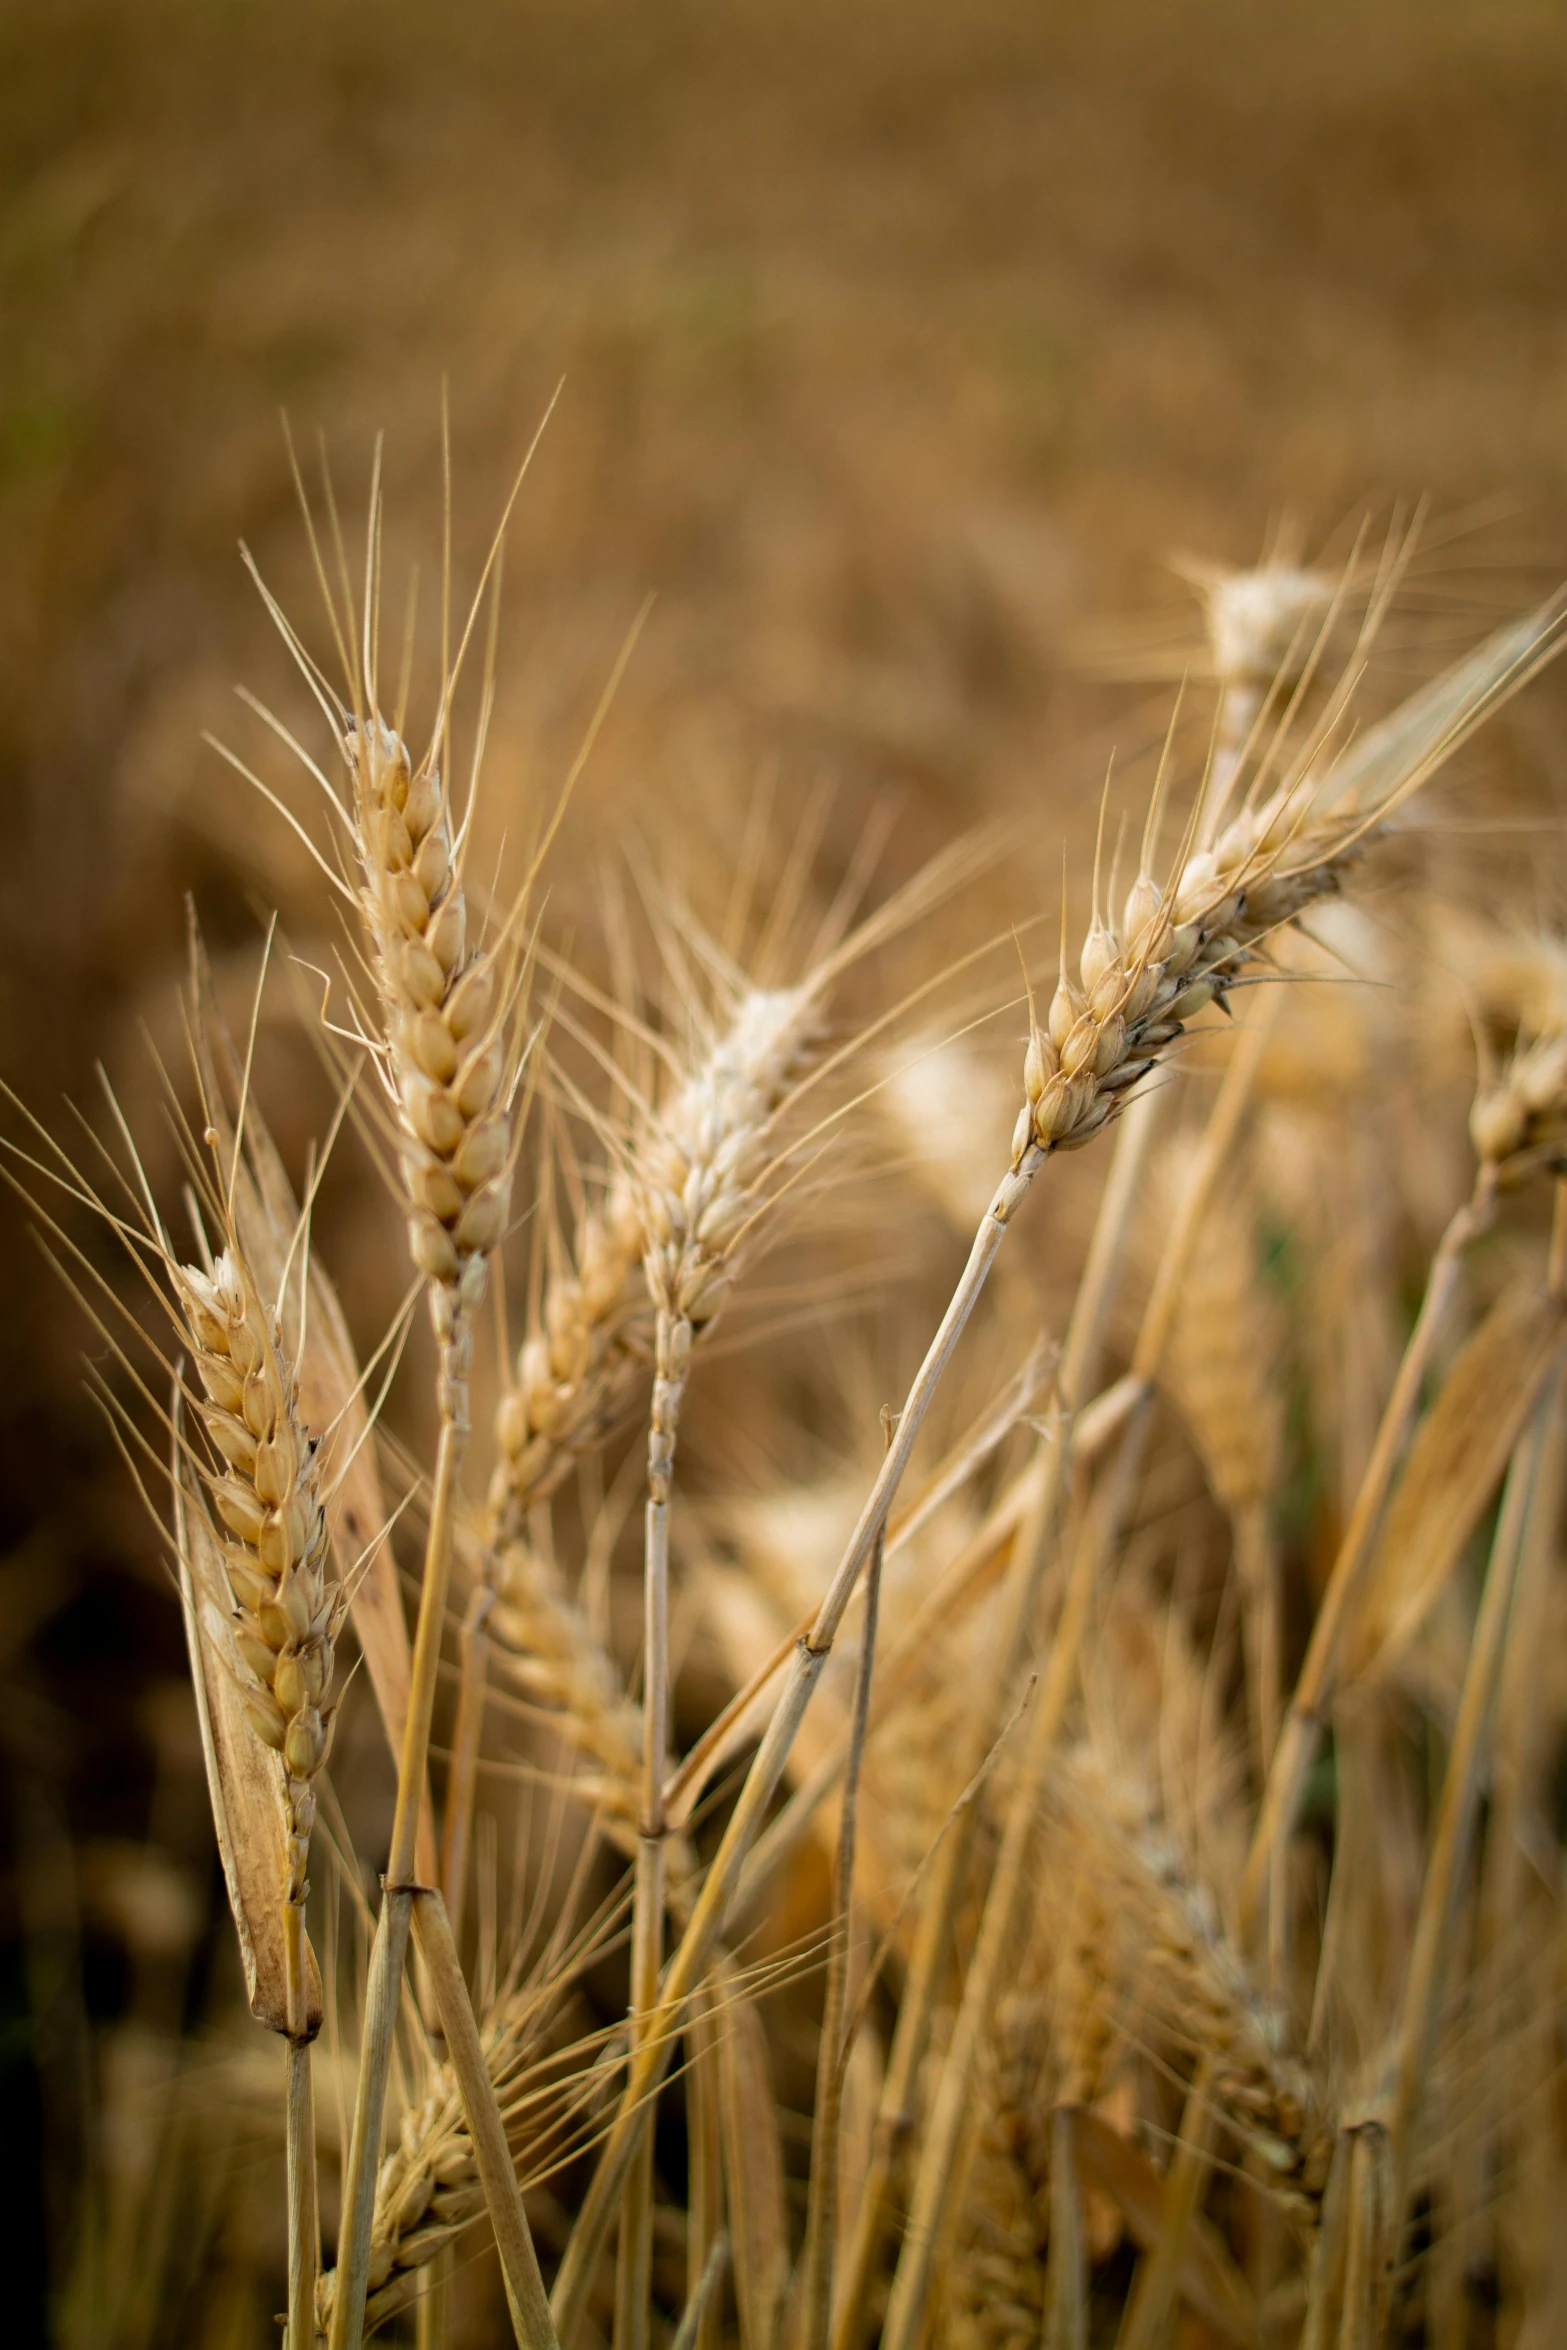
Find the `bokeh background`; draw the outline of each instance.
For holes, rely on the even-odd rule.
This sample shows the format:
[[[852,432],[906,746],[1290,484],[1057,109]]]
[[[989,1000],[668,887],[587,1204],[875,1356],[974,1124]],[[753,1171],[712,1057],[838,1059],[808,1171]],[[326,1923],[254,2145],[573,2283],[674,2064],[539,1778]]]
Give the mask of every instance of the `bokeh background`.
[[[848,834],[879,787],[898,793],[898,868],[977,814],[1010,816],[1048,885],[1063,836],[1082,843],[1108,746],[1147,747],[1192,610],[1166,560],[1183,550],[1244,563],[1292,516],[1307,548],[1342,544],[1359,513],[1430,497],[1422,627],[1392,659],[1426,665],[1527,594],[1567,558],[1567,26],[1550,2],[1111,0],[1081,12],[1004,4],[568,4],[9,0],[0,17],[0,1041],[6,1081],[43,1108],[90,1090],[95,1059],[129,1072],[138,1025],[168,1036],[190,889],[220,957],[254,958],[257,901],[318,922],[308,866],[200,738],[255,739],[231,689],[293,690],[236,548],[243,538],[296,606],[310,591],[279,411],[308,452],[321,430],[356,510],[380,430],[394,532],[439,560],[441,383],[450,385],[459,573],[472,570],[521,452],[564,378],[508,547],[500,725],[521,780],[559,777],[643,600],[656,599],[567,831],[559,903],[568,917],[584,852],[634,828],[651,841],[770,765],[782,797],[827,779]],[[82,1330],[13,1220],[0,1293],[0,2100],[9,2341],[44,2338],[48,2298],[105,2220],[91,2183],[127,2161],[148,2042],[199,2013],[224,1947],[175,1613],[157,1553],[79,1384]],[[1513,759],[1551,797],[1565,774],[1551,700],[1534,699],[1514,723]],[[341,1216],[345,1291],[378,1294]]]

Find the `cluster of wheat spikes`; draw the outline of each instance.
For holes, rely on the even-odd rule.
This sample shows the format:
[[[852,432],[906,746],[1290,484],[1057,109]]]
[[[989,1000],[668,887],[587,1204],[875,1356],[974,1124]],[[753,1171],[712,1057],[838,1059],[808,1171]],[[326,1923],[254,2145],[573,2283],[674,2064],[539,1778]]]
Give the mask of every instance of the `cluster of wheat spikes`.
[[[1481,1041],[1469,1189],[1434,1242],[1414,1323],[1357,1421],[1343,1382],[1396,1269],[1376,1257],[1398,1177],[1376,1154],[1377,1088],[1351,1083],[1386,990],[1296,989],[1259,988],[1192,1066],[1182,1038],[1255,984],[1328,967],[1305,917],[1346,891],[1429,775],[1558,646],[1557,604],[1504,629],[1374,725],[1358,706],[1411,534],[1336,570],[1199,571],[1219,700],[1208,759],[1179,819],[1173,726],[1123,901],[1096,854],[1090,923],[1041,1012],[1028,988],[1015,1129],[957,1282],[902,1401],[822,1482],[677,1507],[691,1376],[758,1253],[834,1198],[816,1173],[876,1088],[856,1074],[952,969],[866,1015],[841,1000],[994,850],[966,843],[867,911],[875,835],[811,927],[811,838],[769,874],[762,826],[712,931],[662,876],[638,869],[640,928],[616,912],[605,981],[542,935],[532,904],[553,816],[509,904],[485,904],[467,869],[494,663],[492,631],[466,789],[453,791],[458,690],[496,553],[455,647],[443,611],[440,689],[422,750],[379,688],[380,504],[375,489],[357,578],[330,501],[315,555],[333,659],[321,662],[263,591],[327,729],[324,759],[268,718],[319,790],[325,818],[300,820],[347,924],[321,1038],[342,1095],[299,1202],[195,944],[189,1026],[197,1101],[167,1084],[192,1237],[176,1240],[120,1112],[82,1165],[32,1120],[12,1167],[122,1371],[102,1397],[177,1564],[215,1818],[253,2012],[287,2042],[288,2350],[346,2350],[414,2304],[421,2345],[449,2338],[454,2248],[493,2243],[518,2344],[797,2350],[1299,2344],[1567,2340],[1567,2289],[1551,2214],[1567,2185],[1561,2096],[1562,1852],[1548,1797],[1567,1684],[1536,1665],[1563,1628],[1558,1557],[1567,1436],[1567,1002],[1551,942],[1472,950],[1455,986]],[[351,1114],[394,1188],[434,1332],[436,1454],[422,1473],[381,1424],[409,1315],[361,1368],[310,1228],[319,1170]],[[379,1902],[371,1904],[335,1797],[315,1857],[363,1918],[360,1962],[333,1929],[320,1966],[304,1930],[346,1646],[363,1657],[398,1777]],[[1096,1220],[1058,1331],[1007,1240],[1052,1157],[1098,1143],[1106,1161]],[[530,1226],[520,1348],[504,1346],[488,1472],[465,1490],[476,1316],[515,1213]],[[323,2021],[354,2085],[326,2267],[310,2047]],[[80,1205],[109,1221],[162,1312],[161,1338],[71,1229]],[[628,1674],[607,1603],[641,1487],[641,1659]],[[985,1313],[1036,1341],[1022,1374],[986,1385],[984,1349],[959,1344],[989,1284]],[[413,1625],[401,1607],[394,1484],[426,1528]],[[694,1632],[712,1697],[681,1751],[674,1690]],[[519,1752],[557,1793],[545,1807],[508,1796]],[[1317,1463],[1316,1531],[1302,1532],[1301,1443]],[[926,1420],[938,1437],[911,1498],[901,1493]],[[1506,1279],[1477,1244],[1507,1214]]]

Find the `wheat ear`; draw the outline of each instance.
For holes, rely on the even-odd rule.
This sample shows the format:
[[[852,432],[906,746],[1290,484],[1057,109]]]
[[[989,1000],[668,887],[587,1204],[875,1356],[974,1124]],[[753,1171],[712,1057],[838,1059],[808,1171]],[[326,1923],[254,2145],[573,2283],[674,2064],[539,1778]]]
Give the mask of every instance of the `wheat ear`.
[[[314,2035],[305,1916],[309,1846],[315,1818],[315,1783],[330,1745],[335,1640],[347,1605],[341,1585],[328,1579],[329,1537],[319,1486],[316,1450],[298,1418],[296,1380],[274,1315],[268,1312],[233,1233],[210,1268],[166,1262],[204,1399],[195,1408],[223,1468],[189,1502],[209,1506],[229,1538],[213,1543],[231,1611],[219,1628],[252,1732],[279,1757],[286,1841],[283,1910],[287,2053],[286,2126],[288,2173],[290,2350],[311,2350],[314,2340],[317,2210],[310,2042]]]
[[[490,1511],[498,1524],[519,1523],[533,1504],[549,1496],[578,1459],[600,1448],[624,1418],[648,1359],[647,1302],[641,1275],[645,1235],[636,1188],[629,1172],[614,1175],[600,1204],[584,1213],[576,1229],[571,1263],[553,1272],[544,1287],[537,1330],[525,1340],[516,1358],[515,1376],[496,1410],[497,1463],[490,1492]]]
[[[1208,821],[1210,829],[1216,828],[1242,770],[1252,739],[1273,699],[1298,683],[1322,651],[1320,623],[1343,592],[1330,576],[1276,558],[1245,570],[1189,561],[1179,566],[1201,598],[1213,674],[1220,688]]]

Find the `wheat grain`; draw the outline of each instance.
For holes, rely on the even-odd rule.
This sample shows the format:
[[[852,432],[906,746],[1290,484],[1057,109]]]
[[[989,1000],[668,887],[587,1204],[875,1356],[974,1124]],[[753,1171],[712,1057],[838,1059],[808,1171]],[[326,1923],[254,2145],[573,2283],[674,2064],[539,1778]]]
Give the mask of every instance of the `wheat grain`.
[[[470,945],[468,909],[453,838],[450,797],[432,753],[415,765],[403,740],[375,713],[347,724],[342,748],[352,781],[353,828],[361,875],[361,897],[382,1008],[387,1079],[398,1114],[411,1255],[430,1285],[431,1309],[441,1347],[446,1416],[465,1415],[471,1316],[483,1294],[487,1260],[504,1230],[509,1204],[513,1150],[510,1110],[518,1072],[515,974],[501,945]]]
[[[328,1537],[317,1481],[314,1446],[297,1419],[294,1375],[244,1261],[231,1245],[211,1265],[170,1267],[205,1397],[199,1415],[227,1471],[208,1482],[212,1506],[230,1535],[222,1560],[234,1602],[233,1653],[255,1735],[281,1757],[289,1819],[288,1881],[283,1898],[294,1907],[305,1901],[308,1851],[315,1815],[314,1782],[325,1760],[331,1735],[334,1643],[345,1606],[342,1587],[327,1577]]]
[[[515,1377],[496,1408],[497,1463],[490,1490],[490,1511],[498,1527],[550,1495],[579,1459],[601,1448],[627,1416],[651,1356],[650,1318],[641,1273],[645,1230],[630,1177],[620,1173],[611,1181],[601,1205],[585,1214],[577,1230],[572,1265],[553,1274],[544,1290],[539,1329],[524,1342],[516,1358]]]

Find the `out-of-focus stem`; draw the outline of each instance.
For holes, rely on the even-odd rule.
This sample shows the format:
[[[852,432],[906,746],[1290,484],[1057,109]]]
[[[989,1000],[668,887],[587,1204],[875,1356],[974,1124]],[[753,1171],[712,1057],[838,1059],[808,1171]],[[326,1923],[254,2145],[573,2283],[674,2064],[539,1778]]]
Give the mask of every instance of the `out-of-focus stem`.
[[[858,1790],[867,1729],[878,1623],[880,1587],[885,1545],[883,1535],[875,1545],[867,1575],[864,1625],[854,1699],[852,1732],[842,1800],[833,1921],[818,2058],[805,2245],[803,2254],[802,2335],[804,2350],[826,2350],[830,2330],[837,2223],[837,2177],[845,2050],[843,2045],[852,1926]]]
[[[1249,1722],[1257,1768],[1264,1778],[1277,1743],[1282,1698],[1281,1677],[1279,1562],[1265,1499],[1252,1498],[1238,1506],[1233,1517],[1234,1550],[1241,1604]]]
[[[1419,1404],[1421,1390],[1434,1345],[1458,1281],[1465,1250],[1491,1219],[1493,1191],[1483,1171],[1471,1198],[1453,1215],[1432,1259],[1423,1301],[1379,1425],[1373,1450],[1312,1628],[1307,1654],[1275,1748],[1241,1886],[1240,1918],[1243,1940],[1254,1944],[1274,1847],[1288,1843],[1306,1778],[1334,1690],[1340,1642],[1369,1558],[1384,1507]]]
[[[1186,2240],[1209,2177],[1213,2120],[1210,2065],[1200,2065],[1187,2093],[1180,2130],[1166,2176],[1157,2236],[1138,2270],[1117,2341],[1117,2350],[1156,2350],[1165,2341],[1178,2294],[1179,2278]]]
[[[972,2080],[1026,1895],[1033,1888],[1029,1855],[1061,1725],[1072,1688],[1090,1604],[1105,1558],[1115,1542],[1140,1469],[1150,1410],[1146,1399],[1128,1426],[1105,1503],[1081,1529],[1044,1680],[1025,1734],[1027,1741],[956,2022],[927,2122],[910,2213],[882,2338],[884,2350],[918,2350],[936,2255],[966,2166],[964,2153],[974,2119]]]
[[[709,2284],[709,2269],[728,2254],[722,2226],[723,2184],[717,2073],[717,2040],[712,2016],[706,1999],[698,2001],[688,2032],[687,2106],[689,2159],[688,2174],[687,2289],[692,2350],[717,2350],[719,2335],[716,2278]]]
[[[1538,1404],[1510,1465],[1470,1649],[1413,1939],[1399,2027],[1389,2133],[1395,2226],[1400,2225],[1408,2191],[1412,2139],[1420,2110],[1441,2004],[1460,1876],[1479,1806],[1484,1761],[1514,1595],[1560,1377],[1559,1371]]]
[[[1042,2337],[1043,2350],[1088,2350],[1087,2263],[1080,2178],[1075,2147],[1076,2108],[1059,2104],[1051,2116],[1050,2225],[1045,2282],[1045,2304]]]
[[[440,1893],[422,1888],[414,1898],[413,1929],[436,1999],[451,2064],[457,2081],[500,2259],[518,2350],[560,2350],[517,2181],[504,2124]]]

